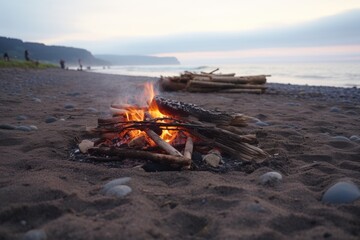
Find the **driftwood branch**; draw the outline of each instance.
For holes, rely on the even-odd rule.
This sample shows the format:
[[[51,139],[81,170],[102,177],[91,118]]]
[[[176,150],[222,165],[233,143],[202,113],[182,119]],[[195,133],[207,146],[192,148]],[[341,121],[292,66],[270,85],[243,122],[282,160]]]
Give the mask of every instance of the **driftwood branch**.
[[[178,156],[183,157],[183,155],[177,150],[168,143],[161,139],[159,135],[158,135],[153,131],[149,129],[144,131],[146,132],[146,134],[161,148],[169,154],[173,156]]]

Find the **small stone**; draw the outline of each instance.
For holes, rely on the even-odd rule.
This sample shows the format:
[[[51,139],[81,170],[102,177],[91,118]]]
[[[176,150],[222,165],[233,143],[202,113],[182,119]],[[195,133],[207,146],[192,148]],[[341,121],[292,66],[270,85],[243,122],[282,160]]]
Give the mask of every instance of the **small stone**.
[[[261,121],[257,121],[255,124],[258,126],[264,127],[265,126],[269,126],[270,124],[266,122]]]
[[[342,111],[337,107],[331,107],[330,110],[330,112],[339,113]]]
[[[118,185],[123,185],[129,182],[132,179],[129,177],[121,177],[123,178],[118,178],[111,181],[104,185],[103,190],[104,194],[105,193],[110,189],[113,187],[114,187]]]
[[[360,143],[360,137],[356,135],[352,135],[349,139],[352,141]]]
[[[280,173],[273,171],[272,172],[268,172],[260,176],[260,183],[263,185],[268,185],[273,186],[281,182],[282,178],[282,175]]]
[[[222,159],[221,155],[219,151],[214,149],[214,150],[209,151],[209,153],[204,156],[203,157],[203,161],[208,165],[215,168],[219,167],[220,163]]]
[[[336,204],[340,204],[351,203],[360,198],[360,191],[359,189],[354,183],[350,182],[340,181],[332,186],[328,189],[327,189],[322,198],[322,202],[325,203]]]
[[[50,116],[46,118],[45,121],[47,123],[52,123],[58,120],[56,119],[58,118],[52,117],[54,116]]]
[[[73,109],[75,106],[72,104],[67,104],[63,107],[66,109]]]
[[[17,130],[28,132],[31,131],[31,128],[27,126],[20,126],[16,127],[16,131]]]
[[[252,212],[257,213],[266,212],[266,210],[261,204],[257,203],[252,203],[248,205],[247,209]]]
[[[47,236],[44,230],[38,229],[33,229],[35,230],[31,230],[27,232],[26,232],[22,239],[23,240],[46,240],[47,238]]]
[[[349,142],[350,140],[350,139],[344,136],[334,136],[336,137],[333,137],[332,136],[331,141],[342,141]]]
[[[29,125],[29,128],[32,130],[38,130],[38,127],[34,125]]]
[[[12,125],[8,124],[0,124],[0,129],[12,130],[16,129],[16,127]]]
[[[41,103],[41,99],[37,98],[36,98],[31,99],[35,102]]]
[[[20,115],[16,117],[17,121],[18,119],[19,121],[28,119],[28,117],[24,115]]]
[[[84,141],[83,139],[79,145],[79,148],[82,153],[87,153],[90,148],[94,147],[94,142],[85,139]]]
[[[86,109],[88,112],[96,113],[99,111],[95,108],[90,107]]]
[[[129,194],[132,190],[129,186],[125,185],[116,185],[105,192],[105,195],[108,196],[122,197],[123,197]]]

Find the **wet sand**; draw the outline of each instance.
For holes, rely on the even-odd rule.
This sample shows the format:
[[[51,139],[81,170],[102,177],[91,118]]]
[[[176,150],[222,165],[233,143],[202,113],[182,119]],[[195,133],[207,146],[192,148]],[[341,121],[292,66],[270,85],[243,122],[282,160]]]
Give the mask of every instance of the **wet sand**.
[[[0,69],[0,146],[1,152],[0,173],[0,239],[325,239],[360,239],[360,200],[345,204],[326,204],[321,201],[325,191],[334,184],[343,181],[350,181],[360,187],[360,90],[355,88],[334,88],[270,84],[267,93],[262,95],[240,94],[162,93],[165,97],[196,104],[208,109],[242,113],[260,119],[263,124],[249,126],[244,131],[257,134],[260,147],[272,155],[268,162],[237,171],[218,173],[206,171],[146,172],[140,168],[115,168],[107,165],[72,161],[70,155],[76,137],[85,138],[85,126],[96,126],[98,117],[108,115],[110,103],[129,94],[135,95],[145,81],[155,81],[155,78],[122,76],[56,69],[42,70]],[[103,186],[110,181],[121,177],[130,177],[129,186],[133,191],[122,198],[102,195]],[[273,185],[260,184],[260,176],[272,170],[282,174],[282,180]]]

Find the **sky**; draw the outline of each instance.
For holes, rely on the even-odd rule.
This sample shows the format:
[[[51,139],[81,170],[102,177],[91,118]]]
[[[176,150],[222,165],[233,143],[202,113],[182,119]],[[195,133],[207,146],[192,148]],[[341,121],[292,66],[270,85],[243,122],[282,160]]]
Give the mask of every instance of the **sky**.
[[[18,38],[25,41],[40,42],[50,45],[58,45],[78,47],[87,49],[94,54],[146,54],[162,56],[174,55],[188,62],[195,58],[199,61],[213,57],[220,59],[232,58],[237,59],[236,54],[260,57],[279,52],[281,56],[314,51],[314,47],[318,47],[336,54],[343,48],[342,54],[359,50],[358,45],[353,43],[345,43],[339,47],[339,43],[335,44],[333,48],[320,46],[266,46],[266,42],[245,48],[240,48],[227,42],[225,38],[236,40],[239,36],[251,42],[256,37],[256,33],[266,32],[273,29],[287,29],[355,9],[360,9],[360,0],[354,0],[259,0],[143,0],[60,0],[0,0],[0,36]],[[222,43],[232,46],[222,49],[214,46]],[[216,36],[223,36],[218,42]],[[269,37],[269,34],[258,37]],[[212,40],[207,43],[207,37]],[[267,51],[261,53],[265,47]],[[252,34],[254,38],[247,36]]]

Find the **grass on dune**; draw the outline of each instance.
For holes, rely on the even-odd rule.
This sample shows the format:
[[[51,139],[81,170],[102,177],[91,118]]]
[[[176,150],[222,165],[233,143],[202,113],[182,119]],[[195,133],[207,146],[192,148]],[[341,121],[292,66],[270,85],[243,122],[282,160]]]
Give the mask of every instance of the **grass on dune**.
[[[52,68],[56,68],[57,66],[53,64],[48,63],[44,63],[32,61],[26,61],[14,60],[8,61],[0,60],[0,68],[26,68],[39,69]]]

